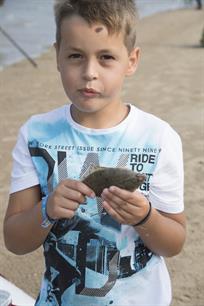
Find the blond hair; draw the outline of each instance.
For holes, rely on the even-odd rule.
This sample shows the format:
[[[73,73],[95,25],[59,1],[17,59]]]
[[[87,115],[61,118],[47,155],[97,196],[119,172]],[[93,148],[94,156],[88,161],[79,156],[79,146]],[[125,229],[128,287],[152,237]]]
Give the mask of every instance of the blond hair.
[[[91,25],[95,23],[100,23],[106,26],[108,30],[109,34],[113,34],[123,32],[124,38],[124,43],[128,51],[130,51],[135,47],[136,41],[136,19],[137,15],[134,0],[56,0],[56,3],[54,7],[56,26],[56,41],[58,45],[60,45],[61,37],[61,24],[63,19],[75,15],[81,16],[83,18]]]

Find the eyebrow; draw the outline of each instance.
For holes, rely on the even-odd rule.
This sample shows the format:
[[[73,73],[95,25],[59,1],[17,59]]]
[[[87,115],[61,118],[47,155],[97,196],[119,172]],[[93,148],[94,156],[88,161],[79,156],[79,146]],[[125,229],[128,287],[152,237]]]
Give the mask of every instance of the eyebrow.
[[[84,51],[79,48],[74,47],[70,46],[69,47],[65,49],[78,52],[82,52]]]
[[[71,47],[68,47],[67,50],[69,50],[77,52],[85,52],[81,49],[76,47],[69,46]],[[111,53],[109,52],[113,53],[115,51],[111,49],[100,49],[102,50],[98,50],[97,53]]]

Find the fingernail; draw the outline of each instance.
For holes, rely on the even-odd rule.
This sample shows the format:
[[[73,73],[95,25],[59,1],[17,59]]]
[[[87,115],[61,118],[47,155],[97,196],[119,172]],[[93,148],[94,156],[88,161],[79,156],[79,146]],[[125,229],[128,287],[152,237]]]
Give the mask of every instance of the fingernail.
[[[110,188],[110,191],[115,191],[116,190],[115,186],[110,186],[109,190]]]
[[[105,188],[102,193],[103,195],[103,193],[105,194],[109,191],[107,190],[109,189]]]
[[[104,202],[103,200],[102,205],[104,208],[107,206],[107,202],[105,201]]]
[[[96,196],[94,192],[92,192],[90,196],[91,198],[95,198]]]

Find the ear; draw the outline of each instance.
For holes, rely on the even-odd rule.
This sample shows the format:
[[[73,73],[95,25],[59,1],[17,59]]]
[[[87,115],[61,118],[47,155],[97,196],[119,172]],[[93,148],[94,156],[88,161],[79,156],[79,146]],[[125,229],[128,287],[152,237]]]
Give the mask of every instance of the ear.
[[[57,43],[55,42],[53,45],[55,49],[56,53],[56,60],[57,66],[57,70],[60,71],[59,67],[59,63],[58,59],[59,55],[59,47]]]
[[[134,74],[138,66],[138,64],[140,57],[140,48],[138,47],[136,48],[135,48],[130,52],[129,57],[128,67],[126,72],[126,76],[130,76]]]

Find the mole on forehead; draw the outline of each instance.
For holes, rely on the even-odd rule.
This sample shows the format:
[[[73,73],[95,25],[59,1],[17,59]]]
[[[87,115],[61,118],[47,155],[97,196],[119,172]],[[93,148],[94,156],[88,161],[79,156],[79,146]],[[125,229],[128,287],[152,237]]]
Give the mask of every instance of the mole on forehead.
[[[101,26],[102,27],[97,27],[95,28],[95,32],[98,33],[102,31],[103,31],[104,28]]]

